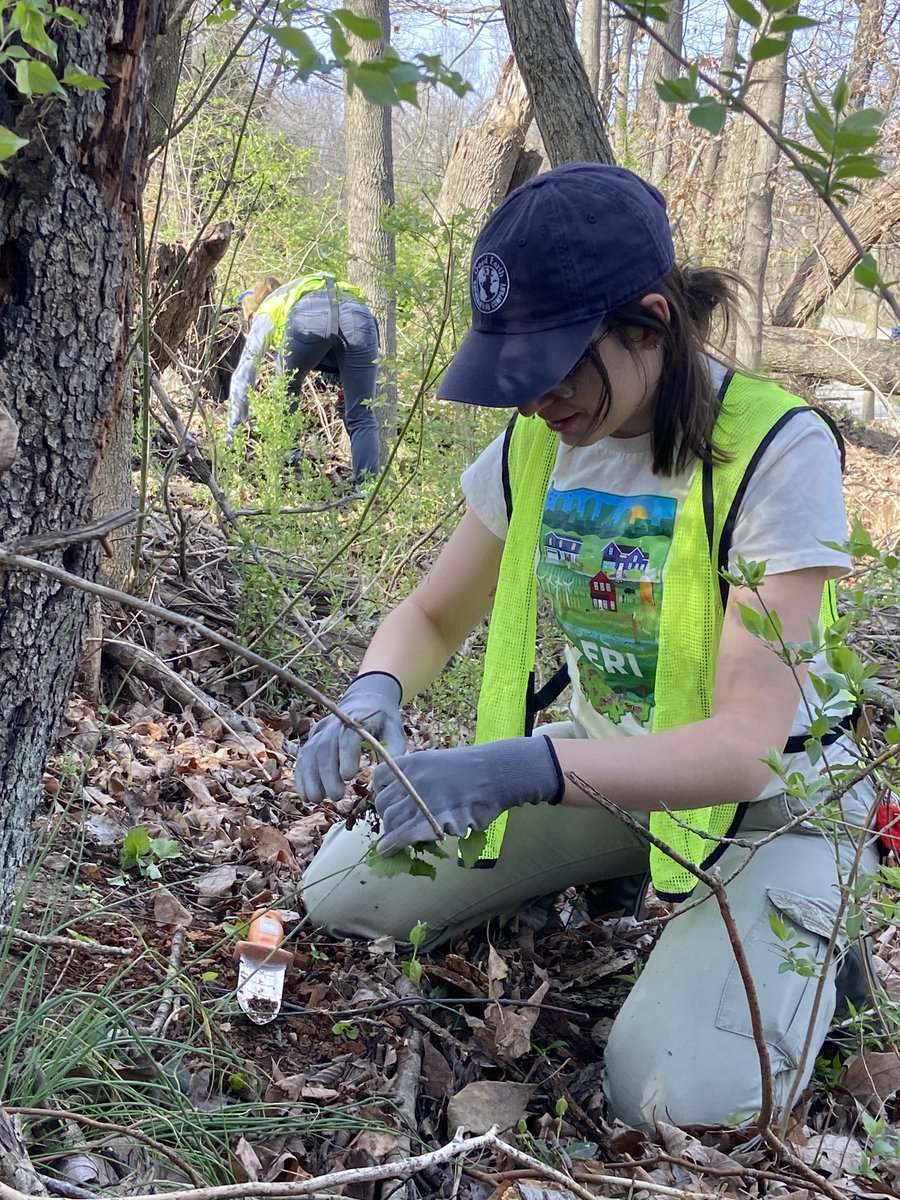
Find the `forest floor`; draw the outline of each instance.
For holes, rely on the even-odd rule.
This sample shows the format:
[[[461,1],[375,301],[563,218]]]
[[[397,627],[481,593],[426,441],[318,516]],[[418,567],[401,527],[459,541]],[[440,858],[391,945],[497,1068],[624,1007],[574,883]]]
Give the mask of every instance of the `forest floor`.
[[[38,821],[40,854],[24,886],[16,926],[46,940],[10,939],[3,957],[4,1097],[18,1105],[56,1109],[55,1119],[28,1119],[31,1159],[56,1194],[130,1193],[231,1180],[297,1182],[329,1172],[385,1165],[386,1183],[365,1180],[333,1186],[328,1193],[373,1198],[397,1194],[507,1200],[555,1195],[700,1194],[808,1197],[829,1186],[846,1195],[900,1195],[900,1058],[887,1043],[842,1033],[825,1049],[814,1086],[799,1101],[787,1134],[794,1161],[778,1160],[751,1130],[680,1130],[663,1124],[653,1135],[606,1123],[600,1076],[605,1035],[658,931],[666,906],[652,903],[640,921],[626,915],[590,922],[569,899],[537,933],[517,919],[457,938],[447,950],[420,958],[384,939],[372,945],[336,940],[304,925],[300,880],[324,833],[365,790],[365,771],[346,801],[308,809],[293,791],[293,748],[319,714],[306,703],[277,718],[258,711],[236,732],[205,705],[174,700],[152,681],[123,687],[117,704],[99,706],[73,694],[45,780],[46,800]],[[254,908],[280,909],[293,953],[278,1017],[266,1025],[251,1024],[235,1003],[234,944]],[[222,681],[226,652],[153,618],[110,615],[107,636],[144,646],[217,705],[248,712],[243,693]],[[900,451],[893,431],[847,425],[849,506],[881,537],[900,527]],[[160,594],[225,631],[235,583],[196,562],[181,579],[170,555]],[[408,1183],[397,1183],[405,1158],[446,1145],[460,1126],[477,1135],[495,1124],[518,1155],[532,1155],[537,1167],[491,1146],[461,1166],[425,1164]],[[889,606],[857,638],[881,664],[880,682],[896,689],[900,613]],[[900,1004],[900,937],[889,923],[876,936],[876,969],[887,997]],[[408,710],[413,742],[432,737],[430,715]],[[565,1173],[570,1183],[550,1182],[552,1169]],[[102,1136],[85,1118],[108,1122]]]

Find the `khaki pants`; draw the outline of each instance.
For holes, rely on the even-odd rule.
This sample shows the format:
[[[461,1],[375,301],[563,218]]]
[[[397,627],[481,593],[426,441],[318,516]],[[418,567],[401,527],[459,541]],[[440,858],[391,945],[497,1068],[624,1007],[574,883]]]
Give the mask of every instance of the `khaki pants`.
[[[748,1003],[717,902],[699,889],[668,924],[613,1024],[605,1056],[605,1086],[612,1115],[629,1125],[648,1126],[658,1119],[677,1125],[748,1120],[760,1109],[762,1090]],[[455,838],[443,842],[450,858],[436,861],[436,880],[404,875],[389,879],[373,876],[363,864],[371,839],[364,821],[349,832],[342,824],[331,829],[304,877],[304,898],[311,923],[333,934],[369,938],[390,934],[404,942],[416,921],[428,922],[428,949],[495,916],[513,913],[536,897],[647,870],[648,852],[638,835],[605,810],[543,805],[511,810],[500,861],[490,870],[467,870],[457,864]],[[859,795],[844,797],[844,828],[829,838],[806,823],[760,847],[750,858],[748,849],[731,845],[716,865],[725,880],[749,857],[747,865],[728,886],[729,903],[749,959],[766,1031],[776,1104],[784,1103],[793,1087],[804,1042],[812,1023],[811,1051],[802,1067],[801,1086],[806,1084],[835,1011],[837,962],[831,964],[819,1012],[812,1014],[817,977],[779,969],[785,960],[784,947],[771,930],[770,916],[777,914],[805,945],[796,954],[805,961],[822,960],[840,902],[839,881],[846,878],[872,795],[861,787]],[[802,810],[799,802],[783,794],[752,804],[739,834],[753,844],[787,823]],[[863,851],[861,873],[875,872],[878,855],[871,844]],[[570,723],[541,728],[555,737],[571,735]]]

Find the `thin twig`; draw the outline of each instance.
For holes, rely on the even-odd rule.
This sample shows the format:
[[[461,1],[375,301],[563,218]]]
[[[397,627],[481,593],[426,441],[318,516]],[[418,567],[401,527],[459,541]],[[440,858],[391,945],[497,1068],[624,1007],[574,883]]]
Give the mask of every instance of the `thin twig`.
[[[747,999],[755,1047],[759,1061],[761,1081],[761,1108],[756,1124],[762,1133],[769,1130],[774,1112],[774,1100],[771,1065],[757,992],[744,947],[732,914],[722,879],[718,872],[710,872],[695,865],[653,834],[630,814],[572,772],[566,775],[592,800],[616,816],[643,839],[671,858],[707,887],[715,897],[730,941]]]
[[[130,508],[117,511],[82,526],[63,531],[52,531],[48,533],[20,539],[8,544],[6,548],[14,552],[29,554],[59,549],[71,545],[97,539],[101,540],[117,529],[136,520],[137,512]]]
[[[88,1117],[79,1113],[56,1108],[44,1108],[3,1104],[2,1109],[10,1113],[28,1117],[68,1120],[87,1127],[131,1138],[152,1148],[165,1157],[191,1180],[196,1188],[203,1189],[204,1181],[191,1166],[167,1146],[133,1126],[125,1126]],[[23,1195],[0,1184],[0,1195],[8,1194],[8,1200],[16,1200]],[[194,1196],[193,1192],[187,1192],[187,1196]]]
[[[35,934],[0,922],[0,936],[9,936],[13,939],[37,946],[56,946],[91,954],[101,954],[119,956],[129,956],[134,952],[132,948],[103,944],[94,940],[72,938],[60,935]]]
[[[151,615],[175,625],[188,629],[271,674],[334,714],[376,752],[401,782],[434,833],[435,839],[443,842],[445,835],[416,790],[400,769],[395,759],[366,728],[348,716],[326,696],[304,680],[279,665],[219,633],[195,619],[98,583],[90,581],[42,561],[0,550],[0,565],[36,572],[89,593]]]
[[[173,935],[166,973],[166,979],[158,1008],[153,1020],[147,1031],[146,1037],[156,1037],[161,1031],[172,1010],[174,1001],[174,981],[179,973],[181,957],[184,940],[184,927],[178,927]]]

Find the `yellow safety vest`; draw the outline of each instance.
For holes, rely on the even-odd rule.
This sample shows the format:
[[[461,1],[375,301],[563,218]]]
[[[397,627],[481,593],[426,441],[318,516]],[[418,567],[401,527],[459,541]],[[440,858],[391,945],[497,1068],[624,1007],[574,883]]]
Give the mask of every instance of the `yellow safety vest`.
[[[716,664],[727,590],[720,573],[726,565],[731,531],[751,474],[774,435],[797,413],[811,410],[807,403],[770,382],[735,374],[728,384],[713,434],[714,444],[728,460],[719,465],[698,464],[677,520],[667,561],[660,620],[652,731],[657,732],[705,719],[712,711]],[[536,619],[536,555],[546,496],[559,445],[558,438],[541,419],[516,417],[508,445],[508,484],[513,503],[490,625],[476,727],[476,744],[525,734],[528,696],[535,661]],[[693,864],[707,868],[725,849],[719,838],[733,836],[748,805],[730,803],[677,813],[678,821],[664,811],[650,814],[650,832]],[[650,867],[655,890],[664,899],[682,899],[695,888],[696,878],[667,854],[651,846]],[[507,819],[505,812],[487,830],[487,842],[477,865],[488,866],[498,858]],[[823,597],[821,620],[827,626],[836,619],[834,584],[827,584]]]
[[[336,305],[339,300],[348,296],[365,303],[364,293],[354,286],[326,274],[314,274],[290,281],[274,291],[262,302],[257,310],[257,315],[267,315],[272,322],[273,328],[266,340],[266,349],[272,345],[279,347],[283,346],[288,317],[295,304],[303,297],[317,291],[327,291]]]

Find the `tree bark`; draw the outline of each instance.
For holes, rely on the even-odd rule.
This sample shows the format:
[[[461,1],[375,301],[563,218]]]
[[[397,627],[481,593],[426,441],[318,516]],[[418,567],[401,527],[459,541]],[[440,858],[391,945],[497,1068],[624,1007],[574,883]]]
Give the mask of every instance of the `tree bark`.
[[[629,107],[631,68],[636,27],[632,21],[625,20],[617,58],[616,89],[613,111],[613,135],[616,155],[621,161],[628,158]]]
[[[676,77],[681,73],[680,63],[671,51],[680,54],[683,42],[684,0],[670,0],[665,21],[653,21],[653,27],[665,41],[666,47],[655,40],[651,40],[637,99],[637,110],[645,136],[650,140],[651,152],[647,174],[651,181],[659,185],[668,177],[671,161],[671,142],[678,115],[676,109],[662,100],[656,91],[656,83],[664,79]]]
[[[5,164],[4,202],[0,212],[0,388],[22,433],[16,469],[0,477],[0,517],[5,541],[89,522],[92,516],[92,482],[123,409],[133,398],[123,390],[132,258],[130,250],[146,164],[147,99],[156,40],[162,26],[163,0],[85,0],[83,28],[56,27],[60,68],[72,62],[107,81],[106,91],[70,93],[66,101],[28,103],[8,86],[0,94],[0,121],[31,141]],[[74,679],[88,607],[88,598],[32,573],[7,572],[0,577],[0,914],[9,909],[18,870],[28,850],[30,824],[47,756]],[[97,574],[98,548],[90,543],[47,553],[48,561],[93,579]]]
[[[549,160],[553,166],[573,161],[596,161],[610,163],[614,161],[606,129],[577,48],[571,23],[563,0],[502,0],[502,7],[513,50],[534,107],[535,116]]]
[[[437,210],[445,221],[463,209],[469,209],[479,224],[507,196],[533,115],[533,107],[514,56],[510,55],[503,66],[497,86],[483,119],[460,133],[454,145],[437,202]]]
[[[761,347],[764,287],[772,236],[772,214],[774,190],[774,175],[779,156],[778,148],[773,139],[754,125],[754,149],[751,170],[744,184],[747,201],[744,212],[743,233],[738,269],[752,289],[752,300],[742,296],[741,306],[744,323],[738,326],[736,345],[738,360],[751,367],[757,366]],[[755,64],[753,79],[748,89],[748,102],[775,132],[780,132],[783,123],[787,74],[787,50],[782,54]]]
[[[854,387],[866,388],[871,385],[887,396],[900,394],[900,357],[895,346],[888,341],[826,334],[807,330],[787,329],[767,325],[762,332],[761,360],[764,366],[777,374],[805,375],[824,380],[836,379]]]
[[[858,23],[851,60],[846,73],[846,80],[849,94],[848,107],[854,111],[865,106],[873,69],[884,45],[883,26],[885,5],[884,0],[860,0]]]
[[[151,356],[155,370],[159,375],[169,366],[196,322],[202,306],[211,302],[211,287],[215,269],[229,247],[233,230],[231,222],[223,221],[205,230],[199,239],[186,245],[181,241],[172,244],[160,243],[156,250],[150,287],[151,315]]]
[[[780,326],[801,327],[821,308],[836,288],[858,262],[858,254],[841,229],[835,223],[822,241],[806,258],[785,289],[775,308],[773,323]],[[872,182],[860,196],[845,211],[846,219],[865,249],[870,249],[889,231],[900,225],[900,166],[885,176]]]
[[[589,85],[594,98],[599,96],[601,0],[582,0],[581,10],[580,51]]]
[[[392,364],[396,358],[396,301],[388,284],[396,264],[395,236],[385,225],[385,217],[394,204],[394,184],[391,107],[371,104],[357,89],[345,96],[345,135],[348,249],[349,253],[348,280],[362,289],[379,324],[382,357]],[[352,59],[358,63],[382,55],[389,41],[390,21],[389,0],[354,0],[349,6],[358,16],[379,21],[384,33],[383,39],[365,42],[348,32]],[[397,393],[393,365],[380,369],[378,419],[382,461],[386,461],[396,439],[397,427]]]

